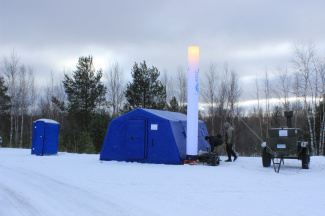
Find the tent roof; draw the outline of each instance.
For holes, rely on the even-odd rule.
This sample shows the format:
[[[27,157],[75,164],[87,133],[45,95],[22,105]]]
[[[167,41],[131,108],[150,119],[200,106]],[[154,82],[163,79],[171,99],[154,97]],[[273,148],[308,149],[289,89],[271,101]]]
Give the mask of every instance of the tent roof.
[[[172,112],[168,111],[164,111],[151,109],[147,109],[139,108],[141,109],[148,112],[160,117],[164,118],[168,120],[175,121],[185,121],[187,120],[187,116],[185,114],[181,113]]]

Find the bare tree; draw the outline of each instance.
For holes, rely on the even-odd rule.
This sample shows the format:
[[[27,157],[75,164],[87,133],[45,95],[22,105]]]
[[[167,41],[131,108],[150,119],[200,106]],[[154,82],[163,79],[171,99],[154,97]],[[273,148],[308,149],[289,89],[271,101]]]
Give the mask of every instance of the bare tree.
[[[270,84],[268,76],[268,72],[266,69],[265,73],[264,88],[265,104],[266,108],[265,106],[266,118],[266,137],[268,137],[269,125],[270,108],[270,101],[269,103],[270,97]]]
[[[20,135],[20,148],[24,148],[23,147],[24,125],[25,121],[24,117],[27,113],[27,109],[30,104],[30,101],[28,101],[29,96],[30,92],[31,84],[31,79],[33,72],[31,68],[28,69],[28,72],[25,65],[22,65],[20,68],[19,85],[19,94],[18,92],[19,97],[19,101],[20,107],[19,106],[21,120]],[[16,131],[16,134],[18,134],[18,131]]]
[[[187,98],[187,76],[182,67],[179,67],[177,73],[177,80],[176,85],[178,86],[176,95],[177,93],[178,100],[180,104],[180,108],[182,113],[186,112],[186,108]]]
[[[276,77],[276,85],[274,89],[273,89],[275,94],[279,99],[282,103],[286,111],[289,111],[290,107],[289,97],[290,95],[292,83],[292,76],[290,76],[290,74],[287,68],[282,67],[278,66],[275,73]]]
[[[257,105],[257,113],[259,121],[260,136],[261,135],[263,134],[262,119],[262,108],[260,106],[260,90],[259,83],[257,77],[256,78],[255,83],[256,87],[256,91]]]
[[[124,97],[124,92],[126,88],[123,74],[123,70],[119,66],[118,62],[115,62],[109,67],[107,72],[104,75],[106,78],[108,82],[107,91],[108,89],[108,101],[112,107],[113,111],[112,112],[112,116],[115,117],[119,115],[122,107],[122,104],[125,98]]]
[[[292,106],[292,108],[294,112],[294,117],[293,115],[294,121],[294,127],[297,127],[297,118],[299,111],[300,113],[302,108],[303,110],[302,100],[300,100],[301,94],[300,92],[301,88],[301,81],[299,75],[298,77],[298,73],[294,73],[293,76],[292,94],[295,96],[295,100]]]
[[[314,118],[315,114],[314,113],[314,107],[310,103],[308,99],[313,95],[312,78],[314,65],[315,55],[315,50],[314,46],[311,42],[305,43],[297,43],[294,48],[294,57],[290,60],[293,64],[295,71],[296,82],[297,88],[297,94],[303,98],[304,109],[307,117],[309,133],[310,136],[311,146],[313,153],[316,146],[315,143],[315,125],[311,122],[311,118],[315,119]]]
[[[64,107],[64,105],[66,101],[66,96],[65,91],[63,85],[63,77],[57,77],[55,76],[53,70],[52,72],[51,70],[49,79],[47,81],[47,85],[42,87],[42,91],[41,91],[43,94],[39,96],[40,98],[38,107],[40,111],[40,115],[46,118],[52,119],[57,121],[61,123],[62,126],[63,122],[63,117],[66,113],[66,111]]]
[[[323,115],[321,130],[320,134],[321,134],[322,147],[323,155],[325,155],[325,59],[321,62],[323,62],[321,65],[321,75],[322,85],[321,90],[322,88],[321,94],[323,98],[322,99],[322,103],[323,111],[322,109]]]
[[[42,116],[43,116],[50,119],[54,119],[56,120],[54,116],[54,107],[53,109],[54,104],[52,101],[54,89],[55,87],[55,80],[53,71],[51,71],[50,74],[49,78],[47,81],[47,85],[43,87],[42,93],[43,92],[44,92],[41,97],[42,97],[41,104],[42,110]]]
[[[319,100],[319,105],[322,110],[321,109],[322,116],[320,113],[319,118],[319,123],[320,121],[319,130],[319,152],[324,154],[325,156],[324,146],[325,126],[325,60],[317,59],[316,63],[315,61],[315,66],[318,75],[317,80],[319,83],[319,89],[318,89],[320,97]]]
[[[31,73],[30,76],[30,90],[29,99],[28,99],[30,102],[29,114],[30,118],[30,129],[31,133],[33,130],[33,119],[36,114],[36,110],[37,96],[37,90],[35,84],[35,78],[34,73]],[[32,142],[32,133],[31,134],[30,132],[30,136],[29,140],[31,144]]]
[[[229,80],[228,82],[229,84],[227,92],[227,104],[229,105],[228,109],[230,110],[230,118],[232,122],[232,125],[235,125],[235,118],[233,117],[238,116],[240,119],[239,114],[240,116],[240,110],[238,106],[236,106],[237,103],[241,94],[241,90],[240,89],[238,80],[239,80],[237,73],[233,71],[231,71]],[[236,142],[234,145],[234,149],[236,149]]]
[[[10,98],[10,105],[11,103],[10,112],[10,116],[11,121],[10,129],[11,127],[10,134],[10,140],[9,147],[13,147],[13,139],[15,122],[15,118],[17,110],[18,97],[17,96],[18,90],[18,86],[19,66],[19,59],[17,53],[13,50],[9,59],[5,58],[4,59],[4,66],[3,71],[6,81],[8,88],[8,94]],[[17,141],[16,139],[15,142]]]
[[[229,86],[228,93],[227,95],[229,107],[231,111],[231,115],[234,114],[235,110],[235,106],[239,100],[239,98],[241,94],[241,90],[239,86],[239,78],[236,72],[232,71],[231,71],[230,75]],[[232,117],[233,119],[233,116]]]
[[[51,75],[50,86],[48,90],[49,94],[50,97],[48,98],[47,99],[51,109],[51,114],[52,118],[59,122],[61,122],[62,125],[63,123],[63,115],[65,115],[65,113],[62,113],[61,109],[60,108],[57,104],[52,101],[53,97],[59,100],[59,101],[63,101],[66,102],[66,95],[63,83],[64,77],[65,76],[54,76],[53,70],[52,72],[51,70]]]
[[[204,81],[202,87],[202,91],[200,91],[204,101],[205,102],[208,109],[208,118],[211,119],[211,131],[213,135],[216,131],[215,130],[214,120],[217,101],[217,93],[218,81],[217,77],[216,64],[212,63],[211,63],[208,71],[207,71],[203,74],[204,76]]]
[[[224,110],[223,111],[222,118],[224,121],[226,116],[227,116],[233,120],[235,110],[235,106],[239,99],[241,92],[240,94],[239,79],[237,73],[229,69],[228,64],[225,64],[224,69],[219,86],[219,91],[218,89],[219,95],[218,99],[220,109]]]
[[[229,69],[227,63],[226,65],[225,63],[224,68],[220,81],[218,88],[218,110],[219,114],[218,114],[221,118],[220,124],[220,128],[223,128],[223,124],[226,120],[228,105],[227,95],[229,90],[229,78],[228,80],[229,74]]]
[[[169,101],[172,100],[172,99],[175,95],[175,83],[174,85],[175,79],[174,81],[173,76],[170,76],[167,71],[168,70],[164,70],[162,75],[161,77],[161,81],[164,86],[166,86],[167,99],[165,100]]]

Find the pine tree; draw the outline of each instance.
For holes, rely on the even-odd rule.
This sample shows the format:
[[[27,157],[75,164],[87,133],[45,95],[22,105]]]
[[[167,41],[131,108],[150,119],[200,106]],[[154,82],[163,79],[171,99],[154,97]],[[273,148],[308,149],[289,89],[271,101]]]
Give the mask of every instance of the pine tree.
[[[180,108],[177,100],[175,96],[170,100],[168,108],[169,112],[170,111],[176,112],[179,112]]]
[[[66,74],[65,75],[63,83],[67,97],[68,103],[67,107],[65,107],[68,112],[69,117],[72,122],[72,125],[76,125],[79,131],[88,131],[88,129],[95,111],[101,103],[105,101],[105,97],[106,89],[100,81],[102,76],[102,69],[98,70],[96,74],[93,64],[93,60],[92,55],[88,57],[80,57],[77,66],[77,70],[73,72],[72,77]],[[64,104],[53,97],[53,101],[62,109],[64,108]]]
[[[142,63],[140,63],[140,67],[136,62],[134,65],[131,74],[133,78],[133,82],[129,82],[127,85],[127,89],[125,95],[127,101],[124,107],[124,112],[126,112],[138,108],[160,109],[162,110],[166,109],[166,88],[161,82],[158,78],[160,75],[160,73],[156,67],[152,66],[153,67],[148,69],[145,61]]]
[[[96,113],[93,117],[92,121],[90,125],[90,134],[92,141],[93,144],[95,148],[95,153],[100,153],[104,140],[107,130],[109,123],[111,119],[110,115],[107,112],[103,111],[100,113]]]
[[[78,148],[78,152],[83,153],[92,154],[96,153],[96,150],[92,140],[89,132],[84,131],[80,133],[78,137],[79,137],[77,143]]]
[[[8,88],[5,86],[5,82],[3,77],[1,75],[0,77],[0,114],[4,113],[5,111],[9,109],[10,105],[9,107],[10,100],[9,95],[8,97],[7,92]]]

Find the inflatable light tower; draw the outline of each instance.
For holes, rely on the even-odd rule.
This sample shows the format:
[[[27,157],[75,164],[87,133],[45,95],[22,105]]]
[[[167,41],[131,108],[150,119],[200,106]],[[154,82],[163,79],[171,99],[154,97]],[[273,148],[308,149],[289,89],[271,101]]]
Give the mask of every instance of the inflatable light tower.
[[[192,46],[188,48],[188,75],[187,98],[187,126],[186,157],[186,161],[188,162],[197,160],[198,148],[198,106],[199,84],[199,46]]]

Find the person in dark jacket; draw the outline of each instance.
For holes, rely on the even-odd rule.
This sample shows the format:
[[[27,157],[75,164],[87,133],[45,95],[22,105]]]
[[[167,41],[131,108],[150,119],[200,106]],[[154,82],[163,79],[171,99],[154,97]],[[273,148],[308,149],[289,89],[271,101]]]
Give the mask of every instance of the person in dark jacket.
[[[233,160],[235,161],[237,159],[237,155],[236,154],[233,150],[232,147],[235,142],[235,131],[233,127],[232,127],[230,123],[226,122],[224,125],[226,131],[225,135],[226,149],[228,156],[228,160],[225,161],[227,162],[231,162],[231,156],[235,157],[234,158]]]
[[[211,148],[211,152],[214,152],[214,148],[218,146],[223,144],[222,136],[219,134],[216,136],[205,136],[205,140],[209,141]]]

